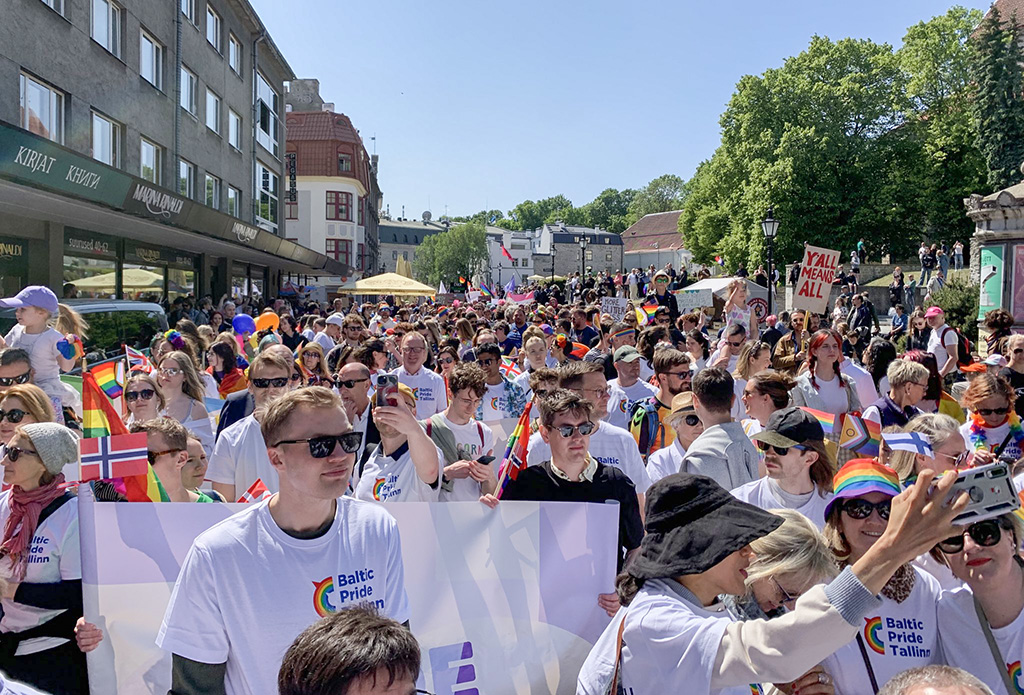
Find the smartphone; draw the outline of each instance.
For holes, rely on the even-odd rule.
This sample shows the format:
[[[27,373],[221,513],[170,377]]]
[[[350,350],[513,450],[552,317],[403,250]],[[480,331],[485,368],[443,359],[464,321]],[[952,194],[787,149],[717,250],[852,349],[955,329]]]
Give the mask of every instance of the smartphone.
[[[376,377],[376,405],[381,406],[397,405],[398,399],[398,379],[396,375],[392,374],[381,374]]]
[[[1013,512],[1022,505],[1015,489],[1008,464],[999,461],[990,464],[960,471],[955,484],[950,493],[949,501],[957,499],[962,492],[966,492],[970,499],[969,504],[952,522],[958,525],[967,525]]]
[[[495,456],[488,456],[484,455],[475,460],[479,463],[484,464],[489,464],[495,460]]]

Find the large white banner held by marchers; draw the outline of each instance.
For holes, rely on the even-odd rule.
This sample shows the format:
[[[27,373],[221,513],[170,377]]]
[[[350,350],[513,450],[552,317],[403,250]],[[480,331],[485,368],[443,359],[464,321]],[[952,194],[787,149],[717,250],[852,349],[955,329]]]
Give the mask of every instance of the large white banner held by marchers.
[[[401,534],[406,584],[412,610],[411,627],[423,650],[421,686],[439,695],[573,693],[580,666],[609,619],[597,604],[597,594],[613,591],[618,514],[616,504],[504,502],[494,511],[478,503],[401,503],[384,507],[396,518]],[[79,497],[85,616],[104,630],[105,640],[89,657],[91,695],[166,695],[170,685],[170,655],[156,647],[154,642],[180,566],[195,536],[245,506],[234,504],[193,504],[95,503],[87,493]],[[300,589],[314,595],[314,584]]]

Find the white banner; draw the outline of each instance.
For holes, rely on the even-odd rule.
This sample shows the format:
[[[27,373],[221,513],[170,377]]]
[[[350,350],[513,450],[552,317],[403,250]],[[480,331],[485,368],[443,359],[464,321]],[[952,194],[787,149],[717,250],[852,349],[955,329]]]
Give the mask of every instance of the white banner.
[[[792,300],[792,308],[804,309],[814,313],[825,313],[828,309],[828,302],[833,281],[838,268],[840,252],[813,246],[806,246],[799,276]]]
[[[609,297],[602,297],[600,313],[610,315],[613,321],[617,322],[622,320],[625,315],[629,301],[627,298]]]
[[[423,652],[420,686],[440,695],[474,691],[491,695],[542,693],[574,693],[579,667],[610,618],[597,606],[597,594],[613,591],[618,521],[618,505],[517,502],[502,502],[496,511],[475,503],[403,503],[384,506],[396,519],[401,533],[406,584],[412,610],[410,624]],[[88,493],[79,496],[85,616],[104,630],[105,640],[88,657],[91,695],[166,695],[170,686],[170,656],[154,644],[179,568],[195,536],[245,506],[236,504],[193,504],[95,503]]]
[[[682,312],[689,310],[715,306],[714,305],[712,289],[699,289],[693,290],[685,289],[681,289],[674,292],[678,309]]]

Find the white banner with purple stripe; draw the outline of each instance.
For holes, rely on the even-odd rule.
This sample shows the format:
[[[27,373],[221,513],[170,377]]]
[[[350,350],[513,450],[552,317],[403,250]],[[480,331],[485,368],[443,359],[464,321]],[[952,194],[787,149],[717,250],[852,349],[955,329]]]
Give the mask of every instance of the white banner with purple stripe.
[[[574,693],[577,673],[590,648],[610,619],[597,605],[597,594],[613,591],[618,505],[518,502],[502,502],[496,510],[468,503],[404,503],[385,506],[399,524],[412,628],[423,651],[421,686],[439,695]],[[105,640],[88,656],[91,695],[166,695],[170,685],[170,656],[156,647],[154,641],[182,561],[196,535],[245,506],[233,504],[191,504],[95,503],[85,487],[79,498],[85,616],[104,630]]]

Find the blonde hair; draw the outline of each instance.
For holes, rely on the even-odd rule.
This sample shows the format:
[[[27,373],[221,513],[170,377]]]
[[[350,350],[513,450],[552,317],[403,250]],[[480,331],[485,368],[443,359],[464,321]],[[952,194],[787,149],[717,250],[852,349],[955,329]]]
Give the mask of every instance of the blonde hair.
[[[807,586],[829,581],[837,575],[839,571],[832,551],[815,525],[802,514],[792,509],[773,509],[769,512],[784,518],[783,524],[769,534],[751,542],[750,546],[756,557],[748,568],[745,583],[748,588],[757,581],[773,577],[788,576],[798,578]]]
[[[278,351],[263,351],[255,356],[249,366],[248,371],[248,375],[250,379],[256,376],[257,371],[262,371],[267,368],[272,368],[276,367],[287,372],[290,378],[296,367],[294,363],[288,359]]]
[[[475,331],[470,321],[464,317],[459,319],[458,319],[455,325],[456,333],[461,342],[471,342],[475,335]]]
[[[767,343],[755,340],[744,343],[739,353],[736,368],[732,376],[736,378],[747,380],[752,376],[751,371],[751,362],[756,359],[761,352],[771,350],[771,346]]]
[[[207,347],[215,341],[216,337],[216,333],[211,326],[204,324],[197,327],[197,332],[207,345]]]
[[[160,366],[169,359],[175,360],[178,364],[184,378],[181,387],[183,394],[193,400],[199,401],[203,401],[205,390],[197,369],[194,363],[187,353],[176,350],[164,355],[160,361]]]
[[[304,355],[310,352],[314,353],[318,356],[319,360],[316,367],[311,371],[322,379],[326,380],[330,379],[330,374],[326,367],[326,362],[324,353],[322,347],[316,343],[307,343],[300,348],[295,363],[301,372],[306,371],[310,371],[306,367],[303,360]]]
[[[10,398],[18,398],[24,405],[30,415],[38,422],[55,422],[55,414],[51,401],[44,391],[36,385],[30,384],[22,384],[9,387],[0,397],[0,403]]]
[[[141,373],[133,376],[128,380],[124,388],[125,394],[134,385],[138,383],[144,383],[153,389],[158,402],[158,410],[163,410],[166,406],[166,399],[160,386],[156,378],[149,374]]]
[[[286,393],[269,405],[260,419],[261,432],[267,446],[276,446],[284,431],[292,414],[299,408],[304,406],[316,410],[334,409],[344,412],[344,407],[340,396],[330,389],[320,386],[313,386]]]
[[[950,416],[939,413],[927,413],[916,416],[901,431],[905,433],[918,432],[924,436],[933,450],[939,448],[953,435],[959,433],[960,427],[959,423]],[[895,470],[901,481],[905,481],[916,474],[916,452],[895,450],[891,452],[888,459],[888,465]]]
[[[909,383],[919,383],[924,382],[926,386],[930,377],[930,371],[922,364],[906,360],[901,360],[897,359],[892,361],[887,369],[887,378],[891,389],[903,386]]]
[[[63,335],[70,334],[76,335],[84,342],[86,339],[89,326],[88,322],[76,311],[66,304],[60,303],[58,306],[58,313],[55,323],[55,329]]]

